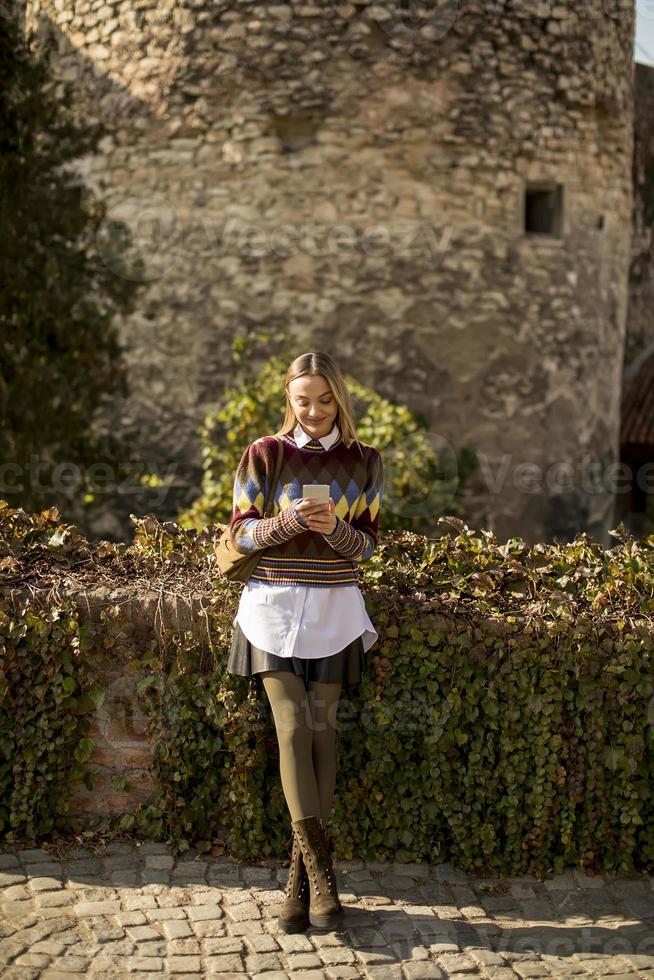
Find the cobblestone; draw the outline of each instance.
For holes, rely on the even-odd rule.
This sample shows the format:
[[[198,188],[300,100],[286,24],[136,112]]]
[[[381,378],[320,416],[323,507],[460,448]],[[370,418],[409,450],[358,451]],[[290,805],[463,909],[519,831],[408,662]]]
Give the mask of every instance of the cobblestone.
[[[577,977],[598,980],[654,980],[654,888],[648,877],[586,876],[575,869],[544,881],[530,877],[499,880],[468,878],[449,864],[430,866],[337,861],[335,870],[346,915],[338,929],[285,934],[277,926],[277,908],[283,900],[287,869],[233,864],[226,857],[177,862],[164,845],[120,843],[108,846],[104,856],[88,856],[81,847],[71,861],[56,863],[41,849],[0,853],[0,974],[4,980],[72,980],[81,976],[141,979],[171,976],[193,979],[197,977],[330,980],[420,980],[424,978],[500,980]],[[171,885],[162,880],[160,871],[170,872]]]

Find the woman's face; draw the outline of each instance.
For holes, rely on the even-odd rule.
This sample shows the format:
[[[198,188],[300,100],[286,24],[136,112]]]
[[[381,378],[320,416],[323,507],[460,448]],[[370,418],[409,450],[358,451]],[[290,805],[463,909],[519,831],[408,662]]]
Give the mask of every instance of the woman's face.
[[[297,419],[308,434],[315,438],[319,438],[328,434],[332,428],[338,411],[338,407],[327,381],[322,375],[306,375],[293,379],[288,386],[289,398]]]

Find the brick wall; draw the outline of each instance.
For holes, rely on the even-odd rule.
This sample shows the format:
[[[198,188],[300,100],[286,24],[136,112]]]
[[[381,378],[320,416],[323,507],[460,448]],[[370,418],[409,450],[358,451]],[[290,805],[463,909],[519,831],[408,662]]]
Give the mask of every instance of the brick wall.
[[[191,634],[203,651],[208,652],[217,637],[208,635],[206,611],[212,602],[212,594],[182,594],[178,591],[150,590],[128,584],[121,587],[84,589],[69,587],[62,581],[58,587],[58,598],[74,600],[81,625],[95,629],[98,639],[84,655],[92,685],[104,691],[104,699],[94,714],[86,715],[91,724],[87,737],[96,743],[86,766],[93,775],[94,785],[90,790],[83,781],[72,786],[69,813],[58,818],[65,824],[93,823],[108,817],[133,812],[138,804],[152,800],[154,784],[151,772],[153,759],[153,739],[147,728],[147,716],[136,687],[145,675],[133,669],[136,652],[142,655],[147,649],[156,649],[159,656],[167,656],[166,637],[187,632]],[[21,590],[13,589],[11,596],[16,609],[21,601]],[[124,790],[113,784],[122,777],[127,781]],[[164,710],[163,715],[173,724],[174,712]]]
[[[83,782],[75,784],[71,796],[70,816],[76,819],[88,816],[102,818],[132,812],[137,804],[151,800],[154,787],[151,771],[153,752],[146,730],[146,718],[136,695],[135,686],[139,676],[126,674],[124,669],[113,669],[108,659],[103,668],[98,670],[98,681],[108,690],[104,702],[93,719],[88,736],[96,742],[88,764],[96,783],[90,791]],[[115,787],[112,781],[124,776],[126,783],[124,790]]]

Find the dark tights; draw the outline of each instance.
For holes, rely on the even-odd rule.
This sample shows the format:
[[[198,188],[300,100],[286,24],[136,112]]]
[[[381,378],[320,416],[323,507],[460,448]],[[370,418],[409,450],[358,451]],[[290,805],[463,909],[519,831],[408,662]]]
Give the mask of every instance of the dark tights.
[[[310,682],[308,692],[303,678],[291,671],[266,671],[261,673],[262,682],[272,708],[280,755],[280,773],[283,790],[292,821],[315,815],[327,822],[334,796],[336,776],[336,712],[342,684]]]

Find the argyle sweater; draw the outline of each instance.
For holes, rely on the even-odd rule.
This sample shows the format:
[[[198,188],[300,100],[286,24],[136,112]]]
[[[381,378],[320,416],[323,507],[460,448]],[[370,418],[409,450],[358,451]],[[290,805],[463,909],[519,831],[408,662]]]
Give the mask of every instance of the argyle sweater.
[[[347,449],[339,432],[338,440],[327,449],[315,438],[300,448],[290,433],[282,436],[283,460],[279,478],[274,490],[274,504],[271,517],[262,518],[266,496],[277,458],[277,442],[274,436],[265,436],[250,444],[243,453],[236,472],[233,491],[233,514],[230,524],[230,536],[236,550],[245,555],[264,550],[250,580],[278,584],[324,587],[347,586],[358,581],[360,564],[371,557],[377,542],[380,510],[384,486],[382,455],[373,446],[355,441]],[[296,502],[302,500],[302,483],[328,483],[335,504],[336,526],[331,534],[312,530],[296,510]]]

